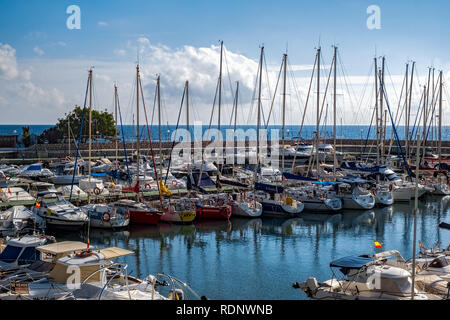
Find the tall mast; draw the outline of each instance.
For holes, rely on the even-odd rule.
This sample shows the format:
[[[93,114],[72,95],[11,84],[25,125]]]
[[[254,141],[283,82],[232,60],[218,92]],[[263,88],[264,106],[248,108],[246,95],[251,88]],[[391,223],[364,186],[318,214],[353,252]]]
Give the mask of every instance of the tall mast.
[[[220,133],[221,123],[221,109],[222,91],[222,70],[223,52],[223,41],[221,41],[220,62],[219,81],[219,90],[218,109],[218,129]]]
[[[258,105],[257,126],[257,165],[254,176],[256,181],[257,171],[259,167],[260,140],[260,129],[261,109],[261,99],[262,79],[262,66],[263,62],[264,46],[262,46],[261,49],[260,59],[259,68],[259,86],[258,101]]]
[[[70,147],[71,142],[70,127],[70,112],[67,118],[68,120],[68,154],[69,158],[71,154],[71,145]]]
[[[89,185],[88,200],[88,204],[90,204],[91,184],[91,143],[92,123],[92,69],[90,69],[89,72],[89,141],[88,170],[88,181]]]
[[[426,121],[427,109],[426,111],[427,101],[426,97],[427,95],[427,86],[424,86],[424,93],[423,116],[423,124],[422,141],[424,142],[423,145],[423,155],[422,161],[424,162],[425,157],[426,145],[425,140],[426,142]],[[420,163],[418,163],[417,165],[418,167]]]
[[[116,130],[115,139],[115,156],[116,170],[118,170],[118,128],[118,98],[117,86],[115,84],[114,88],[114,92],[115,92],[114,96],[115,106],[115,126]]]
[[[416,242],[417,224],[418,202],[418,191],[419,173],[420,151],[420,136],[421,135],[417,134],[417,140],[416,163],[415,192],[414,213],[413,236],[413,246],[412,269],[412,279],[411,296],[411,300],[414,300],[415,290],[415,286],[416,264]]]
[[[385,133],[383,129],[383,125],[384,121],[383,122],[384,107],[383,103],[384,99],[384,84],[385,64],[385,58],[383,55],[382,59],[381,74],[381,80],[382,84],[380,84],[380,133],[380,137],[381,153],[380,158],[382,165],[384,162],[384,147]]]
[[[283,54],[284,73],[284,77],[283,96],[282,117],[282,174],[284,173],[285,165],[285,146],[284,148],[285,142],[285,124],[286,104],[286,80],[287,58],[287,54]]]
[[[136,70],[136,91],[137,89],[136,98],[136,124],[137,144],[137,148],[136,146],[137,154],[137,185],[139,189],[140,187],[140,180],[139,182],[140,174],[140,144],[139,123],[139,82],[140,84],[139,77],[140,77],[139,72],[139,65],[137,65]],[[139,191],[137,197],[139,201]]]
[[[190,136],[190,128],[189,109],[189,82],[188,79],[185,83],[186,99],[186,123],[188,135]],[[192,139],[189,139],[189,154],[188,169],[188,173],[191,163],[191,157],[192,153],[191,150],[192,142],[191,144]]]
[[[336,148],[336,113],[337,103],[336,99],[337,95],[336,90],[337,92],[337,48],[338,47],[334,46],[334,59],[333,57],[334,64],[333,69],[334,67],[334,81],[333,102],[333,132],[334,144],[334,148]],[[333,173],[334,179],[336,182],[336,172],[337,162],[336,155],[336,151],[335,149],[333,156]]]
[[[438,138],[439,140],[438,145],[438,149],[439,165],[441,164],[442,152],[441,154],[442,140],[442,134],[441,136],[442,128],[442,94],[443,86],[442,79],[443,73],[444,72],[440,71],[439,78],[439,114],[438,119],[439,117],[438,128]]]
[[[319,47],[317,51],[317,100],[316,121],[316,156],[317,160],[316,169],[316,174],[318,178],[319,176],[319,131],[320,111],[320,58],[321,48]]]
[[[237,125],[237,120],[238,104],[239,86],[239,81],[237,81],[236,84],[235,104],[234,126],[233,143],[233,178],[235,175],[234,169],[235,167],[235,163],[234,158],[237,153],[236,146],[236,139],[235,137]]]
[[[413,82],[414,76],[415,62],[413,61],[411,72],[411,79],[409,84],[410,86],[409,93],[408,112],[408,127],[409,129],[410,117],[411,110],[412,96]],[[408,144],[407,155],[407,159],[409,159],[409,146]],[[408,134],[408,140],[410,139],[409,135],[409,131]]]
[[[377,140],[376,145],[377,143],[377,162],[378,166],[380,164],[380,160],[379,143],[380,142],[379,139],[379,124],[378,105],[378,81],[379,83],[378,74],[377,59],[375,56],[374,60],[375,74],[375,100],[376,120],[376,126]]]
[[[409,130],[408,107],[408,89],[409,91],[408,85],[408,81],[409,65],[410,64],[406,63],[405,80],[405,104],[404,102],[405,108],[405,151],[406,159],[408,159],[409,140],[408,136],[409,134]]]
[[[160,75],[158,75],[157,80],[157,89],[158,109],[158,130],[159,148],[159,152],[160,165],[159,167],[160,175],[162,178],[162,167],[163,163],[162,148],[162,144],[161,125],[161,104],[160,85]]]

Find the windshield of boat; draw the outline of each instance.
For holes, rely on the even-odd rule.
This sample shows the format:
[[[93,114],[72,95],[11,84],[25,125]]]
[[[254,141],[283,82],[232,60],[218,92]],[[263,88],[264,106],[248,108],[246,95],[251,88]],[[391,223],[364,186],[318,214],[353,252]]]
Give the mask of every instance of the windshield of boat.
[[[40,252],[38,251],[33,247],[27,247],[20,256],[18,262],[19,265],[31,264],[33,262],[40,259]]]
[[[380,286],[380,288],[375,288],[375,290],[397,295],[410,295],[411,293],[411,289],[412,283],[409,277],[394,279],[381,277]]]
[[[17,247],[9,245],[2,251],[2,252],[0,255],[0,261],[8,263],[11,263],[15,261],[19,255],[22,249],[21,247]]]

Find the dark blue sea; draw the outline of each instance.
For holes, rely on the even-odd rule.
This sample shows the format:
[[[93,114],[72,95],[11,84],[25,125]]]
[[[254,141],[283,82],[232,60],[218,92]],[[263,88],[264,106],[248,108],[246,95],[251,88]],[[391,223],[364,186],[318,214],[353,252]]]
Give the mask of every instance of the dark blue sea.
[[[346,125],[337,127],[337,139],[371,139],[375,138],[375,128],[365,125]],[[31,135],[40,135],[44,130],[52,127],[52,125],[0,125],[0,135],[11,135],[15,134],[22,135],[22,127],[29,126]],[[161,141],[168,141],[179,140],[179,136],[175,136],[177,125],[165,125],[161,127]],[[125,125],[119,128],[119,133],[122,140],[122,131],[126,141],[136,141],[136,127],[132,125]],[[316,125],[308,125],[303,127],[301,135],[302,139],[310,139],[315,136]],[[286,126],[285,135],[287,139],[297,138],[299,135],[300,126]],[[333,138],[333,126],[320,126],[320,137]],[[274,132],[273,130],[277,131],[281,139],[281,126],[274,125],[268,127],[268,137],[270,140]],[[442,140],[450,140],[450,126],[444,126],[442,129]],[[151,131],[152,141],[158,141],[159,133],[158,126],[152,126]],[[148,132],[146,126],[140,126],[140,136],[142,140],[148,140]],[[434,128],[430,128],[427,135],[429,140],[437,140],[437,130]],[[399,126],[396,131],[399,139],[404,139],[405,134],[405,130],[403,126]],[[256,126],[252,125],[238,125],[236,129],[241,129],[245,131],[252,129],[256,130]],[[226,130],[233,130],[234,126],[222,126],[221,131],[225,140],[226,134]],[[386,138],[390,139],[392,132],[392,127],[387,127],[386,132]],[[203,137],[207,137],[208,126],[202,126]],[[414,129],[412,136],[422,132],[420,127]],[[194,136],[194,129],[192,125],[190,128],[191,135]],[[184,129],[187,127],[179,125],[178,129]],[[217,129],[217,126],[212,126],[211,129]],[[243,136],[242,140],[247,139]]]

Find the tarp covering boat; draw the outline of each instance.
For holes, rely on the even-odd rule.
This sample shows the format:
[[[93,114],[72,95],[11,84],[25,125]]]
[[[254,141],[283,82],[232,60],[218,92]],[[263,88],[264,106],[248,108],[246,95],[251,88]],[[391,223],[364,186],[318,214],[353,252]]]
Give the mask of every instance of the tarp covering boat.
[[[290,173],[285,172],[284,174],[283,172],[283,176],[285,179],[292,180],[309,181],[318,181],[318,180],[313,178],[300,176],[301,175],[297,175]]]
[[[265,192],[273,194],[276,193],[283,193],[284,189],[283,187],[279,186],[266,184],[260,183],[255,183],[255,190],[265,191]]]
[[[250,186],[249,185],[236,181],[228,179],[220,178],[219,181],[222,184],[230,185],[238,187],[246,188]]]
[[[199,173],[192,172],[190,176],[187,177],[187,189],[190,190],[196,190],[203,193],[206,193],[206,190],[203,189],[203,187],[216,187],[216,184],[212,181],[210,177],[207,173],[203,172],[201,178],[200,185],[198,185],[199,177]]]
[[[374,261],[370,258],[362,256],[348,256],[346,257],[335,260],[330,263],[330,267],[342,268],[353,269],[359,269],[371,262]]]
[[[108,260],[111,259],[118,257],[125,256],[125,255],[134,254],[134,252],[128,250],[115,247],[111,247],[111,248],[102,249],[101,248],[100,253],[104,255],[104,259]]]

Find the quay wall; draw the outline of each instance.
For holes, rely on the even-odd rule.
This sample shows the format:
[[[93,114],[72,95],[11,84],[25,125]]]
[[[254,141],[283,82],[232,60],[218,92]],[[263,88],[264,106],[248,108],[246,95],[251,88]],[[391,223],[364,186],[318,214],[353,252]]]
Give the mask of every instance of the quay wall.
[[[66,157],[70,154],[73,158],[76,153],[76,149],[75,145],[71,145],[69,154],[69,148],[67,144],[40,144],[25,148],[10,148],[8,151],[0,152],[0,162],[4,163],[9,161],[18,160],[27,161],[61,159]],[[336,144],[336,150],[344,153],[357,155],[361,154],[375,154],[376,150],[376,140],[368,140],[366,145],[366,139],[337,139]],[[115,142],[92,142],[91,147],[92,158],[113,157],[116,155],[116,146]],[[161,142],[162,154],[168,155],[173,146],[173,142]],[[150,144],[147,140],[140,143],[140,149],[142,154],[150,155]],[[127,156],[131,157],[136,150],[136,142],[128,142],[126,145]],[[80,153],[82,157],[88,157],[89,143],[80,143]],[[442,155],[450,155],[450,141],[442,141]],[[436,152],[437,148],[437,141],[427,141],[427,146],[431,151]],[[117,152],[119,157],[123,158],[125,153],[123,143],[119,143]],[[155,156],[159,155],[160,142],[153,142],[153,149]],[[256,141],[245,141],[245,147],[256,146]],[[286,140],[284,145],[292,145],[298,142],[296,140]],[[333,139],[323,139],[320,143],[333,144]],[[395,154],[397,145],[394,142],[392,145],[391,154]],[[389,141],[385,142],[385,153],[389,153]],[[208,146],[211,142],[207,141],[203,141],[203,147]],[[303,140],[302,143],[314,143],[310,140]],[[194,144],[192,142],[192,147],[195,153]],[[404,146],[404,141],[401,141],[401,146]],[[268,147],[272,143],[268,141]]]

